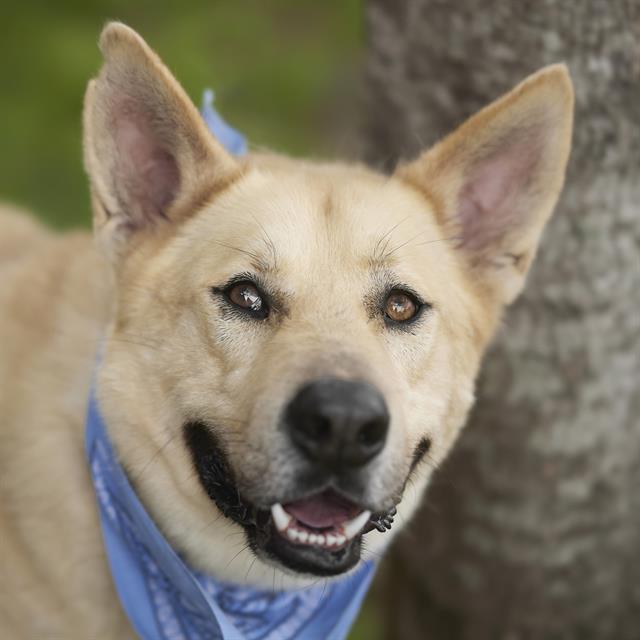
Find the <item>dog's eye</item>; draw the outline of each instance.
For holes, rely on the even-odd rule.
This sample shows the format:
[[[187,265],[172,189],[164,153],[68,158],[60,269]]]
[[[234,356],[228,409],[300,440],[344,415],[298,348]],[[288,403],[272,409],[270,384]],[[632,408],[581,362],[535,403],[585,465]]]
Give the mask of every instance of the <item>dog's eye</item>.
[[[248,311],[257,317],[266,317],[268,310],[267,306],[263,299],[262,295],[254,284],[250,282],[240,282],[232,285],[226,292],[227,297],[231,303],[240,308]]]
[[[416,299],[412,295],[400,290],[392,290],[386,299],[384,307],[385,316],[393,322],[404,323],[409,321],[415,317],[419,310],[420,306]]]

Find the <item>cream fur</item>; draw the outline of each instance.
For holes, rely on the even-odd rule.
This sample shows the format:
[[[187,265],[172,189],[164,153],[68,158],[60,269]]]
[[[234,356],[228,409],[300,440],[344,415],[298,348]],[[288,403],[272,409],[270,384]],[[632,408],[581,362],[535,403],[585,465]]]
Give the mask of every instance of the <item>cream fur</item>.
[[[186,418],[207,419],[224,428],[232,465],[247,496],[259,495],[266,485],[286,482],[287,449],[275,433],[278,414],[299,384],[321,374],[365,378],[380,387],[391,409],[392,428],[369,489],[372,499],[403,483],[416,443],[426,435],[433,444],[400,505],[399,525],[386,535],[367,534],[368,553],[378,553],[414,511],[431,474],[452,446],[472,403],[474,382],[482,353],[497,327],[502,309],[521,289],[544,225],[558,198],[569,150],[572,110],[571,84],[564,66],[547,67],[479,114],[428,153],[388,179],[360,166],[303,162],[280,157],[252,155],[240,162],[230,157],[208,133],[182,89],[138,35],[123,25],[111,24],[100,39],[106,66],[88,90],[85,113],[85,158],[91,183],[98,251],[87,233],[54,235],[18,212],[0,211],[0,402],[3,417],[0,444],[0,529],[3,575],[0,590],[0,636],[15,638],[124,638],[131,634],[114,594],[103,552],[92,489],[83,453],[83,418],[98,345],[104,339],[103,361],[98,376],[99,399],[113,442],[140,495],[168,538],[196,566],[227,579],[278,586],[302,582],[242,550],[242,529],[219,515],[199,484],[179,431]],[[517,200],[526,208],[526,219],[480,257],[451,239],[462,182],[483,148],[520,123],[536,127],[539,113],[545,114],[545,149],[531,188]],[[130,229],[110,178],[117,150],[110,136],[109,104],[115,87],[125,86],[134,69],[144,97],[167,122],[166,144],[172,145],[183,180],[164,222]],[[287,314],[260,327],[226,321],[208,289],[249,268],[246,250],[269,262],[271,242],[276,250],[275,268],[268,275],[288,296]],[[362,300],[371,287],[372,262],[384,236],[390,254],[381,262],[434,305],[428,317],[412,333],[390,332],[379,319],[368,317]]]

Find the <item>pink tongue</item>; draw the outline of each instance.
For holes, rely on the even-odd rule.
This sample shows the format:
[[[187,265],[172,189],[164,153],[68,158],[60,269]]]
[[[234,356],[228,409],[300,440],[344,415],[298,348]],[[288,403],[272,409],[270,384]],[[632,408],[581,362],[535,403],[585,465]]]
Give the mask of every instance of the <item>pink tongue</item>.
[[[324,528],[338,526],[356,517],[362,510],[354,503],[331,491],[326,491],[315,496],[283,505],[285,510],[303,524],[313,528]]]

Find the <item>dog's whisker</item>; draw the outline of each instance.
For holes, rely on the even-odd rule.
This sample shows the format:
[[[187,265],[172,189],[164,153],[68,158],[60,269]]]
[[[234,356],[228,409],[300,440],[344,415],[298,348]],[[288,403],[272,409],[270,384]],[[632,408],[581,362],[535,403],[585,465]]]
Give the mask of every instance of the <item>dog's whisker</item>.
[[[240,529],[239,530],[235,530],[230,532],[226,535],[224,539],[225,541],[232,537],[236,537],[239,535],[245,535],[245,534],[244,530]]]
[[[386,252],[383,257],[383,260],[387,260],[393,255],[401,249],[408,245],[412,245],[416,239],[422,236],[426,233],[428,233],[428,230],[424,230],[417,234],[412,238],[404,242],[392,249],[387,251]],[[423,243],[417,243],[413,246],[420,246],[424,244],[428,244],[432,242],[437,242],[443,239],[435,239],[437,240],[427,241]]]
[[[232,250],[236,251],[247,256],[251,258],[254,263],[261,269],[265,271],[269,270],[269,265],[265,262],[263,258],[253,251],[239,247],[220,241],[211,239],[211,242]]]
[[[457,240],[460,236],[449,236],[442,238],[438,238],[421,242],[414,243],[410,240],[403,243],[388,252],[384,255],[383,259],[387,259],[400,250],[405,248],[405,255],[408,249],[413,250],[427,245],[445,242],[449,242]],[[418,234],[418,236],[423,234]]]
[[[131,478],[132,484],[136,484],[140,479],[149,467],[175,439],[178,436],[182,434],[178,431],[172,433],[166,441],[159,447],[156,450],[152,456],[137,474]]]
[[[250,548],[248,544],[244,543],[241,548],[231,559],[225,566],[224,570],[227,571],[234,560],[236,560],[243,552],[248,550]]]
[[[160,350],[158,345],[131,339],[124,338],[118,337],[112,337],[110,341],[124,344],[134,346],[142,347],[153,350]]]
[[[250,564],[245,576],[244,580],[246,584],[248,581],[248,577],[250,572],[254,566],[255,563],[257,559],[257,556],[254,555],[254,557]]]
[[[407,216],[391,226],[378,240],[374,246],[373,253],[373,257],[374,261],[382,262],[392,235],[396,229],[409,219],[410,216]],[[384,242],[384,247],[382,246]]]
[[[375,557],[376,559],[381,560],[382,560],[384,556],[385,555],[377,551],[375,551],[371,549],[363,542],[362,547],[363,551],[366,551],[366,553],[371,555]]]
[[[324,578],[323,585],[323,586],[320,598],[321,601],[324,600],[325,595],[327,587],[328,581],[325,579]]]
[[[447,236],[447,237],[430,240],[424,242],[418,243],[414,246],[422,246],[430,244],[441,242],[449,242],[462,239],[461,235],[454,235],[452,236]]]
[[[434,471],[439,471],[442,467],[442,462],[438,461],[428,452],[426,452],[423,458],[430,468]]]
[[[255,220],[261,231],[266,245],[270,251],[272,255],[273,264],[272,266],[274,271],[278,270],[277,269],[277,252],[275,244],[262,223],[260,221],[251,211],[250,213],[251,217]]]
[[[196,532],[196,535],[201,535],[210,527],[216,524],[220,519],[223,515],[222,512],[219,511],[214,517],[210,519],[207,523]]]

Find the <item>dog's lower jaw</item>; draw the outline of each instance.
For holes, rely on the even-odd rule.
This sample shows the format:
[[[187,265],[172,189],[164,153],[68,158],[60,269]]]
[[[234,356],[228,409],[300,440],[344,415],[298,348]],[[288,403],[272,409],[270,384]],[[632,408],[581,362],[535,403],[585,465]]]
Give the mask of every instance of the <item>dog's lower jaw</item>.
[[[355,567],[360,560],[362,535],[359,535],[338,550],[330,550],[312,546],[296,545],[274,531],[272,526],[270,537],[264,547],[253,550],[259,557],[263,555],[268,562],[275,562],[286,570],[299,574],[317,577],[327,577],[340,575]]]

